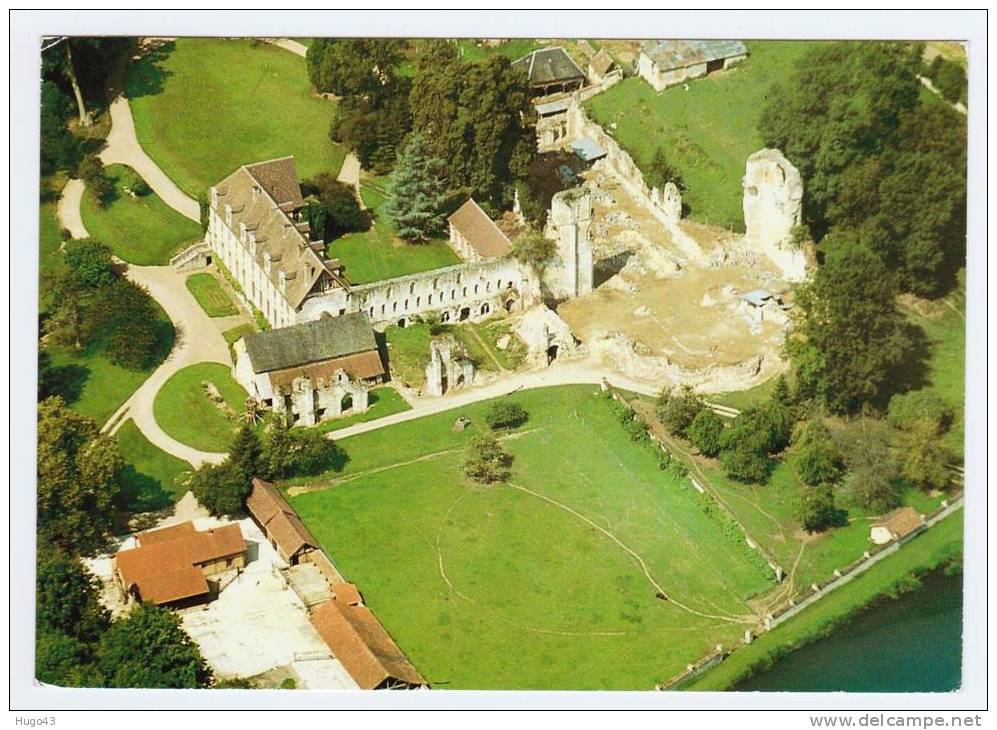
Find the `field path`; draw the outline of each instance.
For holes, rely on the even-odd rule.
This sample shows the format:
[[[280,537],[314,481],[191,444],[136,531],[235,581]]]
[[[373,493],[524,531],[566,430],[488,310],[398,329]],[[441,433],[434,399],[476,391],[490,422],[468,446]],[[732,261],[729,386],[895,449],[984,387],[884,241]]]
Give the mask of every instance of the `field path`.
[[[99,157],[105,165],[116,164],[124,164],[133,168],[165,203],[186,217],[196,222],[200,222],[200,207],[198,201],[185,194],[148,155],[141,146],[136,135],[134,122],[127,99],[123,94],[115,98],[110,107],[110,113],[112,126],[106,140],[106,146],[100,153]]]
[[[653,586],[659,595],[664,597],[668,602],[687,612],[698,616],[732,623],[747,624],[755,624],[759,620],[754,616],[747,616],[740,618],[731,618],[702,612],[685,605],[668,595],[652,576],[643,558],[617,538],[617,537],[571,507],[530,489],[508,482],[509,487],[524,492],[549,503],[573,515],[603,534],[629,555],[636,560],[649,583]]]
[[[303,44],[295,40],[288,38],[260,38],[260,40],[288,51],[303,58],[306,57],[308,48]]]

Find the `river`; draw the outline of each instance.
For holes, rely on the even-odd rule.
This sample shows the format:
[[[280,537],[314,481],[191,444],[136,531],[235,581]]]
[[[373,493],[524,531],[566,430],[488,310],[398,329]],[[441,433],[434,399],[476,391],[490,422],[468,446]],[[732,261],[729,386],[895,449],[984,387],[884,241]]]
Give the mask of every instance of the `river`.
[[[767,670],[750,677],[734,688],[739,691],[943,692],[957,689],[961,682],[962,623],[962,576],[946,576],[940,569],[922,577],[922,587],[895,600],[882,597],[831,634],[786,656]]]

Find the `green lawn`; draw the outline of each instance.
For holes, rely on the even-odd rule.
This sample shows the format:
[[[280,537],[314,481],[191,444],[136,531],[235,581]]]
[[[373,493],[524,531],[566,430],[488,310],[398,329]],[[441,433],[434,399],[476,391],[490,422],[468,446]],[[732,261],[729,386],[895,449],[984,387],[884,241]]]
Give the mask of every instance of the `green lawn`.
[[[585,103],[592,118],[617,139],[643,170],[649,165],[657,148],[662,147],[668,161],[678,169],[689,189],[682,197],[693,219],[743,230],[741,179],[744,173],[746,158],[764,146],[756,125],[766,103],[767,93],[774,82],[785,82],[792,74],[795,62],[816,42],[776,41],[752,41],[748,44],[749,58],[729,71],[688,82],[688,92],[680,85],[657,94],[643,78],[631,77]]]
[[[109,246],[116,255],[128,262],[139,265],[164,265],[169,263],[169,259],[187,243],[201,238],[203,234],[199,224],[183,216],[168,206],[153,192],[141,197],[133,197],[122,188],[132,186],[140,178],[126,165],[111,165],[106,168],[106,174],[114,183],[114,199],[103,208],[99,206],[93,193],[88,189],[84,195],[81,206],[82,219],[91,237]]]
[[[329,140],[328,130],[336,105],[312,96],[304,59],[275,46],[243,40],[181,38],[144,57],[129,67],[125,85],[141,146],[186,193],[195,197],[244,164],[294,154],[299,175],[304,179],[322,171],[337,175],[346,151]]]
[[[187,491],[181,477],[192,469],[189,464],[161,450],[148,441],[130,418],[117,430],[116,437],[126,464],[123,476],[123,488],[128,498],[129,510],[139,512],[161,509],[175,502]]]
[[[530,412],[529,422],[503,444],[515,457],[510,482],[485,488],[467,483],[460,473],[467,442],[481,427],[485,402],[341,440],[349,459],[343,471],[326,476],[344,481],[326,489],[291,496],[292,504],[347,578],[358,583],[367,603],[429,682],[438,688],[649,689],[710,651],[718,643],[733,644],[746,628],[734,618],[750,614],[746,599],[772,586],[771,578],[758,569],[703,511],[693,488],[660,469],[653,449],[631,443],[603,397],[590,385],[517,392],[512,398]],[[458,414],[471,418],[472,426],[458,434],[451,427]],[[672,600],[658,600],[657,584]]]
[[[159,426],[168,434],[180,442],[197,449],[214,452],[226,452],[240,423],[238,419],[245,406],[246,393],[240,385],[232,378],[228,367],[218,363],[200,363],[185,368],[174,374],[161,388],[154,401],[154,415]],[[213,383],[236,416],[231,418],[209,399],[202,385],[203,381]]]
[[[103,425],[107,420],[149,376],[172,349],[174,341],[174,331],[166,313],[156,304],[156,308],[161,326],[162,339],[156,364],[144,370],[130,370],[114,364],[101,352],[97,344],[79,351],[69,346],[52,345],[45,347],[57,372],[58,384],[56,390],[71,408]]]
[[[209,317],[224,317],[237,315],[239,310],[219,282],[212,274],[203,272],[194,274],[186,278],[185,285],[201,307]]]
[[[729,689],[755,672],[765,668],[784,654],[825,635],[878,597],[886,594],[903,584],[909,575],[922,573],[942,565],[961,554],[963,549],[963,515],[961,511],[939,523],[869,570],[771,631],[764,633],[748,646],[738,649],[722,663],[694,680],[683,689],[710,691]]]
[[[521,38],[523,39],[510,39],[496,46],[477,45],[474,39],[462,39],[457,42],[459,53],[464,60],[472,62],[483,61],[493,56],[500,55],[507,57],[510,61],[515,61],[543,45],[538,40]]]
[[[327,432],[341,429],[355,424],[374,420],[411,409],[407,401],[393,388],[388,386],[371,389],[368,394],[368,410],[363,413],[359,413],[343,418],[329,420],[315,427],[319,432]]]
[[[39,277],[43,278],[53,273],[63,265],[61,247],[62,241],[55,203],[45,203],[40,206],[39,215]],[[43,312],[50,303],[49,298],[43,284],[39,290],[39,307]]]
[[[373,225],[368,231],[349,233],[331,242],[328,248],[328,256],[339,258],[344,264],[346,277],[355,285],[392,278],[456,264],[462,262],[443,238],[438,238],[419,244],[406,243],[398,237],[392,225],[380,211],[386,199],[385,189],[381,186],[361,183],[361,195],[373,218]]]

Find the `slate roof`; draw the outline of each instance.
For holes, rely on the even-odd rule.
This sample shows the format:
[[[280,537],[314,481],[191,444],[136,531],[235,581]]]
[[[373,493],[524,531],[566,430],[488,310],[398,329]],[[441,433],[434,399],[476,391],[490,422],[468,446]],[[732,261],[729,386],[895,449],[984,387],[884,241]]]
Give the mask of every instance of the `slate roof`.
[[[235,523],[198,532],[191,521],[177,525],[136,535],[138,547],[120,551],[115,556],[117,570],[126,590],[137,588],[142,600],[159,604],[170,603],[208,593],[208,586],[200,566],[221,559],[235,556],[246,552],[246,544],[239,525]]]
[[[337,316],[325,315],[316,320],[263,332],[249,334],[244,337],[247,356],[256,374],[297,367],[339,358],[358,353],[377,350],[374,332],[366,315],[360,312]]]
[[[217,213],[239,240],[240,224],[245,224],[248,233],[256,238],[256,258],[262,269],[266,253],[271,257],[270,273],[266,276],[295,310],[323,277],[347,289],[351,286],[320,254],[304,234],[309,230],[306,223],[296,222],[289,216],[304,204],[292,156],[243,166],[214,186],[218,199]],[[226,223],[225,205],[231,206],[231,224]],[[284,272],[287,281],[282,289],[279,272]],[[248,239],[240,244],[248,249],[250,245]]]
[[[581,138],[571,143],[572,149],[579,158],[586,162],[593,161],[605,156],[608,153],[599,144],[590,138]]]
[[[536,50],[513,62],[512,66],[526,71],[531,86],[535,86],[577,80],[585,80],[586,74],[572,59],[562,47],[550,47]]]
[[[410,685],[423,686],[427,684],[425,679],[420,675],[370,610],[363,605],[352,605],[333,599],[320,604],[311,615],[310,620],[322,638],[361,689],[375,689],[393,681],[400,681]]]
[[[252,489],[246,500],[247,509],[254,518],[267,532],[269,537],[273,538],[285,555],[293,556],[305,547],[319,549],[317,541],[273,484],[254,477],[252,481]]]
[[[746,47],[741,41],[733,40],[649,40],[641,43],[641,51],[651,59],[659,71],[665,71],[682,68],[711,61],[744,55],[748,52]]]
[[[512,245],[508,238],[478,205],[472,198],[467,201],[448,218],[448,222],[463,236],[471,247],[483,258],[495,258],[506,254],[512,249]]]

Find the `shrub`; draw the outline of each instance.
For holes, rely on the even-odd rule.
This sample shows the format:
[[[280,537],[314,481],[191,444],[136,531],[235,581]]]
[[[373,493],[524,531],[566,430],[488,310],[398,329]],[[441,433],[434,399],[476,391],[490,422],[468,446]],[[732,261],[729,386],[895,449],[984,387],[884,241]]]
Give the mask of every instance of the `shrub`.
[[[218,465],[206,464],[195,472],[190,483],[190,488],[199,503],[215,515],[233,515],[242,511],[244,501],[250,490],[251,484],[231,462],[227,461]]]
[[[697,415],[704,407],[702,402],[689,387],[685,386],[678,391],[663,390],[657,401],[656,410],[657,417],[661,420],[671,433],[686,436],[689,428]]]
[[[745,444],[740,444],[724,450],[720,452],[720,459],[727,475],[735,480],[747,483],[764,483],[768,476],[771,463],[764,452]]]
[[[693,444],[706,456],[715,457],[720,451],[723,445],[723,439],[725,428],[722,418],[708,408],[704,408],[696,415],[688,429],[688,435]]]
[[[951,424],[953,416],[952,409],[935,394],[928,391],[920,390],[892,396],[889,404],[887,419],[890,424],[896,428],[909,431],[920,427],[941,434],[948,430]]]
[[[801,448],[796,463],[796,470],[802,480],[809,485],[828,484],[838,481],[843,471],[843,463],[837,448],[829,439],[810,441]]]
[[[115,278],[111,248],[92,239],[67,240],[64,251],[66,263],[77,283],[89,287],[98,287],[113,282]]]
[[[468,447],[467,458],[464,467],[464,472],[467,477],[482,484],[490,484],[507,479],[512,461],[512,456],[503,450],[497,439],[492,434],[485,434],[472,439]]]
[[[138,178],[131,186],[132,193],[139,197],[144,197],[151,194],[152,190],[148,183],[144,179]]]
[[[494,430],[517,428],[528,421],[528,414],[519,404],[506,401],[499,401],[490,405],[484,413],[484,419],[490,428]]]
[[[808,489],[804,490],[799,508],[799,515],[803,528],[811,533],[822,531],[837,524],[840,519],[840,513],[835,504],[833,489],[830,484],[820,484]]]

